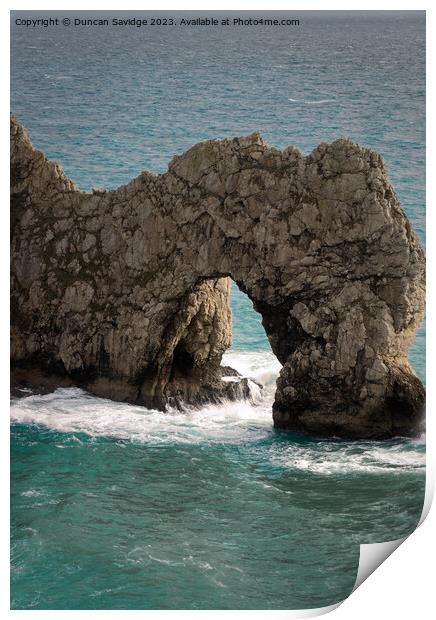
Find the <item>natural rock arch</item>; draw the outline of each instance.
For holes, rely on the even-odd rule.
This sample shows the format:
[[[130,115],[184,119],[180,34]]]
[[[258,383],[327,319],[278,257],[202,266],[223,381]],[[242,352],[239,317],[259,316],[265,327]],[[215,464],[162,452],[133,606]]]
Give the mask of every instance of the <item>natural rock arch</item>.
[[[229,383],[221,381],[220,360],[231,339],[228,276],[249,296],[261,317],[272,348],[282,365],[272,414],[277,427],[328,435],[384,437],[418,430],[425,392],[407,360],[407,350],[424,312],[424,256],[418,240],[388,181],[383,157],[346,139],[319,145],[307,158],[292,146],[280,151],[267,145],[259,135],[200,143],[170,162],[168,172],[160,176],[145,171],[129,183],[111,191],[80,192],[59,167],[32,146],[26,132],[14,118],[11,122],[12,208],[12,363],[21,378],[42,371],[56,386],[68,379],[102,396],[160,407],[171,401],[194,403],[230,395]]]

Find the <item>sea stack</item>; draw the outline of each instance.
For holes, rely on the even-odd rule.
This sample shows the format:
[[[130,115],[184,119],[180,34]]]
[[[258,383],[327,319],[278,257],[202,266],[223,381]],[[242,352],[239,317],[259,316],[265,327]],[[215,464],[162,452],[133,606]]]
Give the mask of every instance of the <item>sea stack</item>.
[[[111,191],[81,192],[57,165],[33,147],[26,131],[13,117],[11,121],[11,188],[12,356],[13,379],[50,386],[79,385],[97,395],[158,408],[249,396],[247,380],[224,381],[222,377],[233,373],[219,364],[231,341],[231,317],[229,305],[229,277],[250,297],[261,318],[274,353],[283,366],[277,384],[273,413],[275,427],[319,435],[358,438],[382,438],[419,432],[422,422],[425,390],[409,364],[406,352],[424,313],[425,264],[423,251],[389,181],[383,157],[346,139],[320,145],[307,157],[291,146],[282,151],[270,147],[258,134],[200,143],[171,161],[167,173],[159,175],[144,171],[129,183]]]

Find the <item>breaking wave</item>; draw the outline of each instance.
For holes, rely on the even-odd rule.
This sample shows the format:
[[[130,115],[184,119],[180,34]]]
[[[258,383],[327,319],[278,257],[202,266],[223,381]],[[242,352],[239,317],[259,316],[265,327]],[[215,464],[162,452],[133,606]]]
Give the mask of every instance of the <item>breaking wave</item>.
[[[250,401],[228,401],[204,406],[200,409],[188,408],[182,411],[173,409],[163,412],[96,397],[78,388],[60,388],[50,394],[41,395],[31,394],[11,401],[11,418],[14,423],[41,425],[53,431],[67,435],[56,444],[58,448],[73,448],[88,440],[83,435],[93,438],[105,437],[150,445],[205,444],[251,444],[254,448],[261,443],[273,465],[279,469],[327,475],[336,474],[399,472],[425,470],[425,436],[413,441],[400,438],[385,442],[310,439],[300,435],[276,432],[273,427],[271,409],[274,396],[275,380],[282,366],[271,352],[230,351],[224,356],[223,363],[232,367],[251,380],[252,397]],[[258,383],[264,384],[264,389],[259,388]]]

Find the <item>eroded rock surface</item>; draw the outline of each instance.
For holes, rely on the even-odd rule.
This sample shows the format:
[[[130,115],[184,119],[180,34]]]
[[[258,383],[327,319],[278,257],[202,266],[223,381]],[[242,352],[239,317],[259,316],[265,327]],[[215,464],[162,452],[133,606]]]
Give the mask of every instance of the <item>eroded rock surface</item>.
[[[415,432],[419,427],[424,401],[424,389],[408,363],[407,350],[424,312],[424,257],[419,242],[388,181],[383,157],[344,139],[318,146],[307,158],[292,146],[282,151],[271,147],[258,135],[200,143],[170,162],[168,172],[160,176],[145,171],[129,183],[112,191],[81,192],[58,166],[32,147],[25,129],[13,118],[11,123],[12,207],[12,363],[20,377],[41,372],[56,384],[67,379],[99,395],[162,408],[168,403],[192,403],[244,395],[248,387],[242,383],[234,394],[234,382],[221,380],[220,358],[231,342],[231,318],[229,306],[229,276],[247,293],[262,317],[273,351],[283,366],[277,385],[273,414],[276,427],[328,435],[379,437]]]

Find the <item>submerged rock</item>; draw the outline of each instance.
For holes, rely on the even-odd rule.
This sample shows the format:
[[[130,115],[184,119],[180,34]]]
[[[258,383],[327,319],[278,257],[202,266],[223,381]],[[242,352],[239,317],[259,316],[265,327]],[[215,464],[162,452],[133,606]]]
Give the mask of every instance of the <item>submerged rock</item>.
[[[145,172],[117,190],[82,193],[57,165],[33,148],[25,129],[13,118],[11,122],[12,282],[12,364],[21,380],[41,374],[54,385],[68,380],[101,396],[162,408],[171,403],[199,404],[224,398],[248,397],[249,383],[222,380],[221,357],[231,342],[229,276],[247,293],[261,317],[273,351],[283,366],[277,384],[273,415],[276,427],[319,434],[355,437],[384,437],[415,432],[420,428],[425,390],[408,363],[407,349],[421,320],[424,307],[424,255],[416,235],[399,204],[381,156],[346,139],[319,145],[307,158],[291,146],[282,152],[267,145],[259,135],[200,143],[172,161],[163,176]]]

